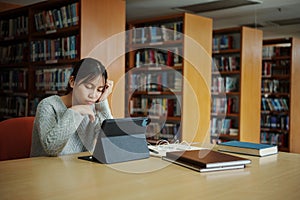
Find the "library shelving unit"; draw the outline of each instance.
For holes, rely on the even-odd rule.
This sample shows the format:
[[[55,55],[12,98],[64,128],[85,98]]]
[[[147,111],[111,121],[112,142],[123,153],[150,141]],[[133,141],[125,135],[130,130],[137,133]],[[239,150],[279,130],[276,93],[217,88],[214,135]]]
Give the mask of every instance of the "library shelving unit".
[[[166,140],[170,142],[178,141],[197,142],[204,141],[209,128],[210,98],[211,63],[212,21],[211,19],[187,13],[176,15],[159,17],[146,20],[133,21],[128,23],[129,36],[127,37],[126,76],[125,115],[134,117],[143,116],[148,116],[151,120],[147,132],[147,140],[152,143],[162,140]]]
[[[261,143],[265,143],[269,144],[278,145],[280,151],[295,152],[300,152],[300,148],[296,149],[296,143],[299,143],[299,111],[300,107],[298,102],[299,100],[300,82],[297,78],[299,75],[300,62],[296,59],[299,54],[300,40],[293,38],[280,38],[276,39],[268,39],[263,41],[262,77],[261,90]]]
[[[243,27],[239,27],[222,29],[213,31],[213,56],[212,79],[211,91],[212,95],[211,117],[211,142],[214,143],[231,140],[236,140],[252,142],[259,142],[260,138],[260,91],[261,65],[262,31],[255,29],[241,26]]]
[[[91,55],[91,53],[98,44],[114,34],[125,31],[125,2],[120,0],[116,1],[103,0],[99,1],[75,0],[63,1],[51,0],[11,10],[0,13],[1,17],[0,58],[0,78],[1,83],[0,94],[0,109],[2,120],[6,118],[21,116],[34,116],[36,107],[39,101],[45,97],[54,94],[60,95],[64,93],[71,70],[71,65],[80,59]],[[113,64],[124,66],[126,60],[122,56]],[[93,54],[93,56],[102,61],[106,55],[99,55],[98,57]],[[107,23],[107,19],[114,20],[114,23]],[[112,12],[117,14],[112,17]]]
[[[29,10],[27,6],[22,8],[0,13],[0,76],[0,120],[4,119],[11,116],[22,116],[27,115],[28,95],[28,56],[29,49],[28,45],[29,39],[28,20]]]

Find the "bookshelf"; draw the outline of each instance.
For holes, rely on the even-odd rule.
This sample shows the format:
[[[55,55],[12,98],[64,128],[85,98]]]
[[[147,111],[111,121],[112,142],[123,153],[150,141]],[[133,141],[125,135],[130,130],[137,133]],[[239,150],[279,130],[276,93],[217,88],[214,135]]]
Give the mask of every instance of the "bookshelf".
[[[150,20],[140,20],[127,23],[129,32],[127,40],[126,77],[125,116],[146,116],[150,117],[152,121],[149,126],[147,132],[147,140],[152,143],[162,139],[172,142],[176,140],[189,142],[204,141],[209,129],[210,93],[209,88],[211,77],[211,62],[212,20],[208,18],[186,13],[178,15],[166,16],[154,18]]]
[[[295,152],[300,152],[300,150],[296,148],[296,145],[299,141],[299,137],[297,133],[299,129],[299,125],[297,125],[299,118],[297,114],[300,108],[299,104],[297,102],[299,98],[299,88],[300,83],[296,77],[299,76],[299,70],[300,64],[296,57],[299,53],[299,49],[300,41],[295,38],[279,38],[277,39],[272,39],[264,40],[263,43],[262,77],[261,90],[261,138],[260,142],[269,144],[278,145],[280,151]]]
[[[260,120],[260,94],[261,62],[262,36],[262,31],[256,29],[245,27],[236,27],[217,30],[213,30],[213,60],[212,79],[211,92],[212,96],[211,117],[211,142],[214,143],[231,140],[237,140],[258,143],[260,139],[259,134]]]
[[[11,10],[0,13],[1,18],[0,23],[1,27],[0,44],[0,79],[1,83],[0,94],[1,120],[8,118],[20,116],[34,116],[36,107],[39,101],[44,97],[55,94],[60,95],[64,94],[67,83],[67,79],[71,72],[71,67],[73,63],[87,56],[97,58],[107,66],[110,80],[118,81],[124,72],[119,66],[124,66],[125,60],[124,56],[115,55],[107,46],[96,49],[97,45],[115,34],[125,31],[125,2],[121,0],[114,1],[104,0],[99,1],[93,0],[75,0],[65,1],[51,0],[16,9]],[[111,56],[118,56],[114,63],[110,62],[107,57],[108,53]],[[125,115],[116,109],[115,116],[123,116]],[[119,100],[118,105],[124,105],[123,100]],[[114,23],[108,23],[107,19],[114,20]],[[125,48],[125,44],[120,43],[120,48]],[[123,88],[119,93],[125,93]],[[116,13],[112,18],[111,13]],[[105,52],[101,54],[98,51]],[[117,106],[119,109],[123,106]]]
[[[0,73],[0,113],[1,119],[11,116],[22,116],[27,115],[28,111],[28,79],[29,67],[28,58],[29,46],[28,48],[29,36],[28,18],[29,12],[28,6],[23,8],[15,9],[4,13],[0,13],[0,31]]]

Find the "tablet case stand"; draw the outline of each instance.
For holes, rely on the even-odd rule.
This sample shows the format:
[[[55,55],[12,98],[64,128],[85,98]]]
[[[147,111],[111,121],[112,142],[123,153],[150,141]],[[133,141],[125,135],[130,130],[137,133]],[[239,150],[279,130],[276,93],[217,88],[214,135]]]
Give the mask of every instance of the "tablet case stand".
[[[93,158],[102,163],[108,164],[128,161],[140,159],[149,158],[149,150],[147,145],[146,136],[146,128],[150,121],[151,120],[147,118],[128,118],[112,119],[104,120],[101,131],[98,137],[95,148],[93,154]]]

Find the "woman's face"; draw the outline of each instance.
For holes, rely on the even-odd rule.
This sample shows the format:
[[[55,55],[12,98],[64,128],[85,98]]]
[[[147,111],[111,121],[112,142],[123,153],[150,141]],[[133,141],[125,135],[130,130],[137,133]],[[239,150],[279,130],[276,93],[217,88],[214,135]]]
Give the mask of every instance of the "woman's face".
[[[90,105],[94,104],[98,100],[102,94],[105,88],[105,82],[103,77],[101,76],[94,79],[87,81],[80,82],[75,84],[73,84],[73,105]]]

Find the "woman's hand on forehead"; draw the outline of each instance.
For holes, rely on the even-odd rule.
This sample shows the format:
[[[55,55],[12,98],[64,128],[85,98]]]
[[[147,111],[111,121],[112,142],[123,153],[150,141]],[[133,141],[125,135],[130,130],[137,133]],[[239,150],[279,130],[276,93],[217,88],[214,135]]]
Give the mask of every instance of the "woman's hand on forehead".
[[[107,83],[106,83],[104,91],[100,97],[99,101],[104,101],[112,92],[113,86],[114,84],[112,80],[107,80]]]

